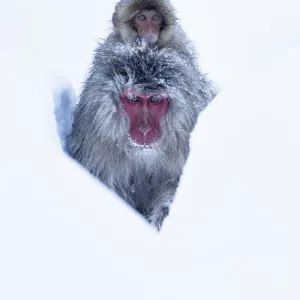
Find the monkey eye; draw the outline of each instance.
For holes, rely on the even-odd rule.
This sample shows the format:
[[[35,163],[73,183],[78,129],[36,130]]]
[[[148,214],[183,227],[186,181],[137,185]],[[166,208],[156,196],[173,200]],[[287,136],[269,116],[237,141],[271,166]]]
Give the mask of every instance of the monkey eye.
[[[150,98],[150,102],[154,104],[159,104],[164,98],[164,97],[160,95],[156,95]]]
[[[134,103],[138,103],[139,101],[138,97],[136,95],[132,94],[128,94],[127,97],[128,101]]]
[[[157,14],[153,16],[152,19],[154,21],[159,21],[161,17],[161,16]]]
[[[146,16],[142,14],[140,15],[138,15],[137,19],[140,21],[145,21],[146,20]]]

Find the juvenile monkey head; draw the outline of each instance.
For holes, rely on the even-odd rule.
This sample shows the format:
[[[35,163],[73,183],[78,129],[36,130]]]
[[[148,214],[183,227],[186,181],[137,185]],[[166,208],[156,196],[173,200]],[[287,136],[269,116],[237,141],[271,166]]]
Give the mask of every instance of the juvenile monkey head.
[[[142,39],[140,40],[145,40],[149,45],[155,44],[158,40],[160,36],[160,33],[162,29],[164,21],[164,19],[163,15],[158,12],[154,9],[150,9],[152,10],[141,10],[143,11],[137,13],[132,19],[132,27],[136,30],[138,38]]]
[[[164,48],[172,39],[176,17],[173,8],[168,0],[121,0],[116,6],[112,21],[115,28],[120,34],[124,42],[134,42],[139,39],[145,41],[150,45],[157,45]]]

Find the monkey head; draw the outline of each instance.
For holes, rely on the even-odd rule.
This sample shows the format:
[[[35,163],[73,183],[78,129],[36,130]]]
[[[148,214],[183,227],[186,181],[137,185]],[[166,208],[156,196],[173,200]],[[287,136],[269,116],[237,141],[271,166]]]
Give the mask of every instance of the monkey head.
[[[121,0],[116,6],[116,8],[112,20],[115,29],[119,31],[124,42],[133,42],[138,39],[146,41],[150,45],[157,45],[162,47],[168,44],[172,38],[176,17],[174,13],[174,9],[168,0]]]
[[[160,123],[162,118],[167,114],[169,106],[169,99],[167,95],[161,92],[141,89],[137,85],[134,89],[126,90],[122,93],[121,97],[124,113],[128,115],[130,122],[129,134],[131,138],[136,144],[149,147],[159,139],[161,135],[160,130]]]
[[[158,13],[155,9],[149,10],[144,9],[136,14],[132,19],[132,23],[133,29],[135,29],[139,38],[146,41],[148,44],[152,45],[156,43],[158,41],[163,24],[164,20],[164,18],[162,14]]]
[[[116,182],[112,177],[111,170],[122,170],[122,174],[126,174],[128,183],[133,174],[145,167],[148,171],[161,170],[156,172],[174,172],[179,174],[186,160],[189,150],[189,137],[200,113],[214,97],[213,88],[206,76],[196,69],[184,55],[168,48],[159,50],[155,47],[148,47],[147,42],[133,43],[105,43],[97,49],[89,76],[80,96],[80,100],[75,110],[72,131],[68,139],[67,151],[90,170],[96,176],[101,176],[102,180],[109,180],[108,185],[113,186]]]

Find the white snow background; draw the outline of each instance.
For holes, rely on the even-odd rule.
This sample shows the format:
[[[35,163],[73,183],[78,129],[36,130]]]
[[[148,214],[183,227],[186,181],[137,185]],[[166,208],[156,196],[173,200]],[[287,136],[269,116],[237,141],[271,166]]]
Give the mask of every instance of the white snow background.
[[[149,299],[258,300],[300,300],[300,184],[299,180],[300,172],[300,5],[297,0],[274,1],[266,0],[200,0],[174,0],[182,25],[196,45],[202,67],[221,88],[221,92],[201,115],[191,143],[192,149],[170,216],[166,220],[162,231],[158,234],[140,217],[63,153],[59,144],[53,112],[53,88],[68,78],[78,93],[85,78],[98,38],[106,38],[115,2],[111,0],[61,1],[12,0],[1,2],[0,19],[0,77],[1,95],[0,126],[0,300],[23,299],[73,299],[116,299],[145,300]]]

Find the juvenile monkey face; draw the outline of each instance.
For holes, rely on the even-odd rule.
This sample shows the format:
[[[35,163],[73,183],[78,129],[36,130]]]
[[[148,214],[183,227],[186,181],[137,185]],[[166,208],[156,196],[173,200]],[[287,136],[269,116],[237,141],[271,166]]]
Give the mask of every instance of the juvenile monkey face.
[[[163,16],[155,10],[153,9],[151,10],[143,10],[135,15],[133,18],[133,24],[134,28],[137,32],[138,37],[143,40],[150,44],[154,44],[158,41],[160,33],[161,28],[163,24]]]

